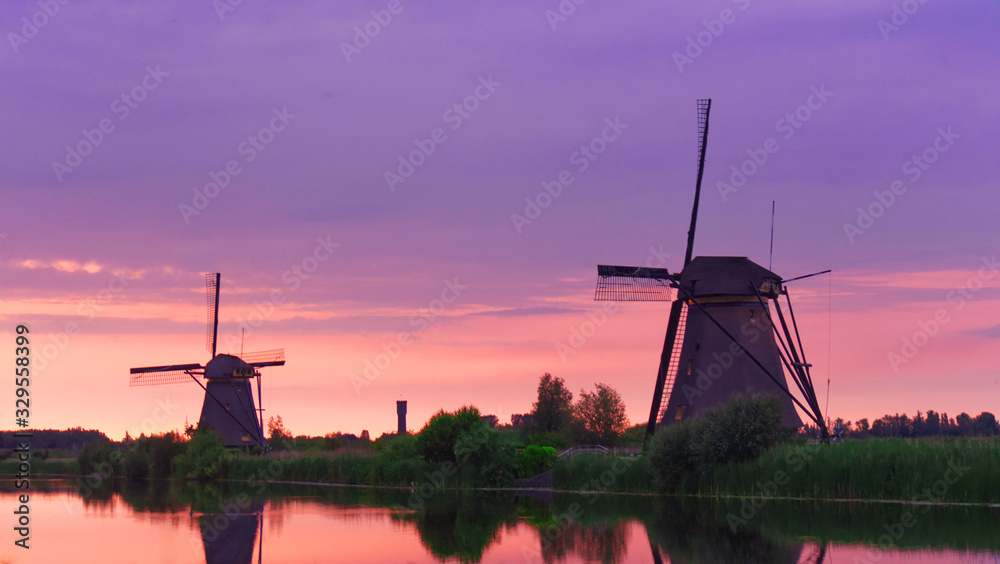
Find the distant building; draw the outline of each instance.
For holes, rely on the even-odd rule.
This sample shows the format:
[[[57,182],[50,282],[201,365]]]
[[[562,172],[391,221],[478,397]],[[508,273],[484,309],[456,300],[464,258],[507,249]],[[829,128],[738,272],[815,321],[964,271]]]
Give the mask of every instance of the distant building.
[[[406,421],[407,401],[396,401],[398,422],[397,429],[397,434],[402,435],[407,433]]]

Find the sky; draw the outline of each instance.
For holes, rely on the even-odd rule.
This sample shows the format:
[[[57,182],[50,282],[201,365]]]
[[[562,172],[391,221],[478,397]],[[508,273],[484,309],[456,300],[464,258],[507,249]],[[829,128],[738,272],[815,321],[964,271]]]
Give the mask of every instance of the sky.
[[[436,2],[137,2],[0,2],[0,144],[0,340],[0,364],[14,365],[15,326],[31,328],[31,427],[96,427],[111,436],[166,431],[197,421],[204,394],[194,383],[129,388],[129,367],[206,362],[204,273],[221,272],[220,353],[285,348],[287,365],[262,370],[265,417],[279,415],[294,434],[395,430],[395,400],[408,400],[408,427],[417,431],[435,411],[470,404],[503,420],[531,409],[539,377],[547,372],[564,379],[576,396],[602,381],[620,392],[632,424],[647,418],[669,306],[664,303],[595,303],[596,264],[638,264],[681,269],[697,169],[696,99],[713,99],[695,255],[746,256],[787,278],[831,268],[833,273],[789,284],[818,395],[831,416],[854,420],[894,413],[998,411],[998,301],[1000,86],[998,79],[1000,4],[982,1],[913,2],[715,0],[695,3],[574,1]],[[773,256],[770,251],[771,203],[775,206]],[[10,404],[0,428],[15,425]],[[14,381],[3,386],[13,404]]]

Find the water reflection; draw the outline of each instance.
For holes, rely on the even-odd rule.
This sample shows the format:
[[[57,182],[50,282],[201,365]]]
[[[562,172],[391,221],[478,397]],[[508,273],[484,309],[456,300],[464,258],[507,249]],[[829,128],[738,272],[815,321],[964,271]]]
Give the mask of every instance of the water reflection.
[[[906,506],[891,504],[770,503],[755,510],[747,521],[733,528],[731,517],[745,510],[740,501],[717,502],[644,496],[578,496],[558,494],[539,499],[515,496],[508,492],[440,492],[412,510],[408,491],[268,485],[265,496],[236,484],[200,486],[173,482],[107,485],[90,491],[62,482],[32,483],[33,524],[52,538],[75,539],[59,544],[39,538],[29,560],[0,547],[0,561],[69,561],[76,550],[86,554],[107,548],[99,538],[116,538],[116,552],[83,559],[113,563],[134,561],[260,564],[305,561],[328,562],[452,562],[637,563],[754,562],[822,563],[835,561],[903,562],[915,559],[940,562],[995,561],[1000,552],[1000,510],[995,508]],[[0,486],[0,498],[15,494],[9,481]],[[897,527],[907,511],[912,514],[905,527]]]

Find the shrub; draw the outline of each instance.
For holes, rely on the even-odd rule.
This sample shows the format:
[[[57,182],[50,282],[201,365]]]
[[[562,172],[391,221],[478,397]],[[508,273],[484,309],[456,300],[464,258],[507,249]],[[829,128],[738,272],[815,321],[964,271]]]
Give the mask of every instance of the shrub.
[[[706,478],[720,465],[742,462],[756,458],[779,442],[786,431],[781,425],[782,411],[778,398],[772,395],[748,394],[735,394],[724,404],[708,410],[700,416],[661,428],[654,437],[650,453],[650,457],[655,479],[660,487],[668,491],[673,491],[687,482],[689,477]]]
[[[456,443],[462,433],[478,426],[485,427],[477,408],[466,406],[452,413],[441,411],[437,412],[425,425],[417,437],[417,448],[421,457],[430,462],[456,462],[455,451]]]
[[[550,446],[527,445],[522,453],[520,461],[520,472],[522,476],[527,477],[533,476],[550,469],[556,457],[556,449]]]
[[[176,476],[185,479],[209,479],[220,477],[220,470],[223,465],[223,460],[227,453],[223,440],[218,434],[211,430],[205,431],[198,430],[189,442],[186,453],[178,456],[174,459],[174,465]]]

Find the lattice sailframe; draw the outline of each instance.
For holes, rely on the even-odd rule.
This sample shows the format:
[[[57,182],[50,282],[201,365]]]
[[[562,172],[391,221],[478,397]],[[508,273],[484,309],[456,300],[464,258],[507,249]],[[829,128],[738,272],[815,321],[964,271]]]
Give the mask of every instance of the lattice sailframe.
[[[663,268],[638,267],[606,265],[598,265],[598,280],[595,292],[595,301],[635,302],[664,301],[668,302],[674,300],[674,293],[669,285],[676,277]]]

